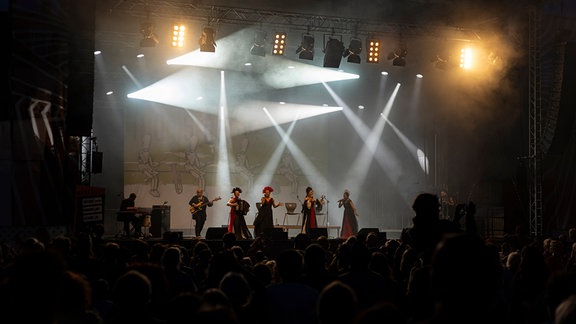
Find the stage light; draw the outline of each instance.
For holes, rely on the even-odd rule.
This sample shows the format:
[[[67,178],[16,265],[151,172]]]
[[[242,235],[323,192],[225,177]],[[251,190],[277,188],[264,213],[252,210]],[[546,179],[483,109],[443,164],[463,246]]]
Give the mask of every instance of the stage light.
[[[473,57],[472,50],[469,48],[464,48],[461,50],[460,61],[460,68],[465,69],[467,70],[472,68],[472,63]]]
[[[174,47],[180,47],[180,48],[184,46],[185,32],[186,28],[184,25],[180,24],[175,24],[173,27],[172,39],[171,46]]]
[[[314,37],[311,35],[303,35],[302,38],[301,44],[297,49],[295,54],[299,54],[299,59],[313,60],[314,54]]]
[[[367,39],[368,50],[367,55],[367,62],[370,63],[379,63],[380,59],[380,41],[375,39]]]
[[[362,50],[362,41],[356,38],[352,38],[348,47],[343,53],[343,57],[348,57],[347,62],[351,63],[355,63],[359,64],[361,61],[360,54]]]
[[[140,31],[142,38],[140,42],[140,47],[155,47],[159,42],[156,35],[155,35],[153,31],[154,27],[153,23],[149,22],[146,22],[141,24]]]
[[[437,55],[432,61],[435,67],[441,70],[450,70],[455,67],[455,66],[450,58],[447,58],[441,55]]]
[[[215,33],[213,28],[209,27],[204,27],[203,30],[202,35],[199,40],[200,47],[200,51],[203,52],[215,52],[216,45],[215,40],[214,33]]]
[[[275,55],[283,55],[284,53],[285,44],[286,40],[286,33],[276,33],[274,38],[274,42],[272,54]]]
[[[402,67],[406,65],[406,59],[403,57],[396,57],[398,58],[394,58],[393,63],[394,66],[402,66]]]
[[[254,38],[253,44],[249,52],[253,55],[261,56],[265,56],[265,48],[266,36],[266,32],[262,31],[256,31]]]
[[[390,60],[392,60],[392,64],[395,66],[405,66],[406,64],[407,49],[406,46],[401,43],[394,51],[390,52],[387,58]]]
[[[341,59],[345,49],[343,44],[341,40],[332,37],[328,37],[328,41],[325,43],[325,47],[324,52],[325,53],[323,67],[338,68],[340,64]]]

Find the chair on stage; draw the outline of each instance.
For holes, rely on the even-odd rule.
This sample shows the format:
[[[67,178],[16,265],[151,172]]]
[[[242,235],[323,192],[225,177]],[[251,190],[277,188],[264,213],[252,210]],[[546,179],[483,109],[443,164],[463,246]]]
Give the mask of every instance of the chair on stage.
[[[297,216],[297,219],[295,224],[291,224],[294,225],[300,225],[300,217],[301,217],[299,212],[295,212],[296,206],[297,208],[297,203],[288,202],[284,204],[287,212],[285,213],[283,221],[283,225],[292,225],[286,223],[288,217],[291,216]]]

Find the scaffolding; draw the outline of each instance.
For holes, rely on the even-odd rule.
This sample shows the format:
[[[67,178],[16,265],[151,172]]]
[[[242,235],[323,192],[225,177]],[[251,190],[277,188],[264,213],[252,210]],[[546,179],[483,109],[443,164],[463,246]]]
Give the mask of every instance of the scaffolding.
[[[421,36],[470,41],[481,41],[479,31],[459,26],[424,25],[399,23],[377,20],[370,20],[363,18],[356,18],[311,14],[252,8],[243,8],[200,4],[196,1],[156,0],[129,0],[120,2],[107,10],[112,14],[124,15],[144,18],[148,19],[153,18],[172,19],[176,18],[203,21],[213,25],[222,24],[231,24],[265,26],[283,27],[287,29],[309,32],[320,32],[355,35],[382,35],[386,34],[405,37],[412,37]]]
[[[81,157],[79,161],[80,164],[79,167],[81,178],[81,185],[91,186],[91,179],[93,160],[93,152],[98,151],[98,149],[96,141],[96,137],[92,136],[83,136],[79,137],[81,149]]]
[[[529,108],[529,137],[528,160],[528,180],[529,202],[529,225],[530,235],[534,237],[542,237],[542,150],[541,146],[542,124],[541,65],[541,15],[538,9],[532,9],[529,14]]]

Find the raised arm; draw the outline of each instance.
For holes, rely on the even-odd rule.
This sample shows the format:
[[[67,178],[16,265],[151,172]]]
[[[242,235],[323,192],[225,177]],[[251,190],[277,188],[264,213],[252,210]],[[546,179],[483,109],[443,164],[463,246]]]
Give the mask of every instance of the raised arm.
[[[283,204],[284,203],[280,202],[277,204],[275,204],[275,202],[273,198],[272,199],[272,205],[275,209],[276,208],[280,206],[283,206]]]

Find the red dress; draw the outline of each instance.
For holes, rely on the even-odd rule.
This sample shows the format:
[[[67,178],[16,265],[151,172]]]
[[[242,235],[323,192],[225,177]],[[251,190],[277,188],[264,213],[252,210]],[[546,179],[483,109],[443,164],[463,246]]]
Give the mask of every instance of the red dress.
[[[228,232],[230,232],[234,233],[234,223],[236,215],[236,208],[235,206],[231,206],[230,209],[229,217]],[[235,197],[231,199],[232,201],[232,203],[235,203],[237,201]]]
[[[236,206],[231,206],[230,217],[230,221],[228,225],[228,231],[234,233],[237,239],[251,239],[252,235],[248,229],[245,219],[244,215],[248,212],[249,204],[245,201],[234,197],[232,203],[239,203],[240,205],[239,209],[236,209]]]
[[[315,214],[317,206],[321,206],[321,204],[318,200],[314,200],[311,204],[311,206],[308,210],[306,202],[303,203],[303,215],[302,230],[301,232],[305,234],[309,234],[310,227],[311,228],[315,228],[317,227],[316,216]]]
[[[343,205],[344,209],[341,234],[340,236],[345,239],[353,235],[357,235],[358,231],[358,224],[354,210],[352,207],[351,200],[347,199],[348,200],[344,201],[340,207]]]

